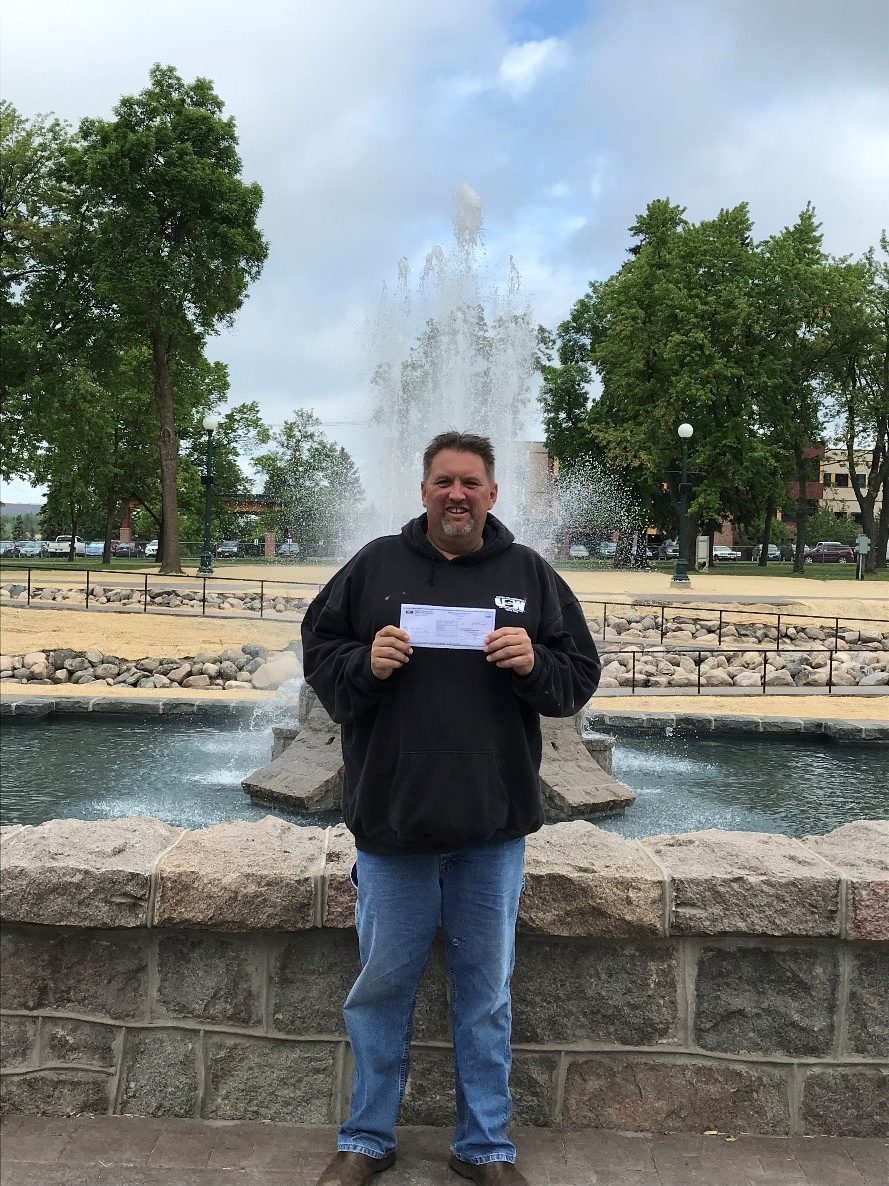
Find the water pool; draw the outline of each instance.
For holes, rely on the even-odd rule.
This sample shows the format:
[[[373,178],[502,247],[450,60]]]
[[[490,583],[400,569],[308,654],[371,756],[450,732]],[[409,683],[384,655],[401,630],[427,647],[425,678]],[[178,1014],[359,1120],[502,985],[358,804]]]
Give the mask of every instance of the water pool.
[[[33,824],[60,817],[91,819],[146,815],[191,829],[229,820],[254,820],[271,813],[303,823],[334,823],[336,814],[294,816],[276,807],[255,805],[241,788],[241,779],[270,759],[272,740],[270,722],[184,721],[180,718],[131,719],[96,716],[87,721],[71,717],[43,723],[10,723],[4,728],[0,762],[3,789],[0,822]],[[889,818],[889,746],[759,738],[686,738],[621,735],[614,750],[614,774],[638,795],[625,816],[596,819],[601,826],[631,837],[708,828],[782,832],[794,836],[823,832],[858,818]]]

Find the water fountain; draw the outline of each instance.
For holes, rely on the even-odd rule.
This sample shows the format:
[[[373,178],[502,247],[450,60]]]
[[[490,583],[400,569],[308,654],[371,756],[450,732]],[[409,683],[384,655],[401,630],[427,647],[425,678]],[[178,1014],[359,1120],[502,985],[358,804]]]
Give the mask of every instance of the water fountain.
[[[526,458],[521,438],[527,424],[535,371],[536,323],[522,291],[520,275],[511,257],[506,280],[493,280],[485,255],[481,201],[466,183],[457,192],[453,223],[454,241],[450,251],[435,245],[427,254],[418,281],[413,283],[409,260],[400,260],[395,290],[385,289],[370,336],[373,359],[371,449],[378,471],[389,475],[386,506],[378,508],[378,532],[393,532],[417,512],[417,480],[423,448],[435,433],[452,428],[478,432],[493,439],[503,493],[497,511],[512,526],[520,522],[525,511],[521,495]]]

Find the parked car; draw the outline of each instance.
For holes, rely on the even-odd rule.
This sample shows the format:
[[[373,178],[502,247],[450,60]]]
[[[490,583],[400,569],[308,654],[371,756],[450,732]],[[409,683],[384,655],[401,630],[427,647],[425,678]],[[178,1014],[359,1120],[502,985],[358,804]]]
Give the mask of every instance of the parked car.
[[[299,545],[294,541],[290,540],[286,540],[279,546],[277,554],[281,557],[297,557],[300,553]]]
[[[613,560],[616,554],[617,546],[615,542],[611,541],[603,541],[597,546],[595,554],[598,558],[606,560]]]
[[[88,542],[85,546],[84,555],[87,557],[101,557],[104,552],[104,540],[94,540]]]
[[[70,547],[72,538],[70,534],[57,535],[53,541],[48,541],[48,555],[57,557],[66,558],[70,555]],[[75,535],[74,540],[74,554],[81,557],[85,555],[85,541]]]
[[[769,543],[767,557],[768,561],[781,561],[781,553],[779,547],[773,543]],[[752,555],[752,559],[755,563],[760,559],[761,545],[757,545],[753,548]]]
[[[11,557],[16,555],[15,546],[16,548],[15,541],[11,540],[2,540],[0,543],[0,557]]]
[[[667,540],[661,547],[660,551],[662,559],[677,559],[679,554],[678,542],[675,540]]]
[[[584,545],[578,544],[572,544],[569,548],[569,557],[572,559],[589,559],[589,551]]]
[[[233,558],[243,554],[242,548],[240,542],[236,540],[224,540],[216,545],[215,554],[217,558]]]
[[[158,539],[151,540],[146,546],[144,554],[146,558],[156,558],[158,554],[159,544]]]
[[[855,554],[852,548],[837,541],[819,541],[808,553],[805,558],[805,563],[830,562],[845,564],[855,562]]]
[[[135,541],[112,541],[112,549],[116,557],[139,557],[142,553],[141,546]]]
[[[720,561],[740,561],[742,558],[741,552],[731,547],[724,545],[714,545],[712,550],[714,563]]]
[[[24,540],[20,541],[16,541],[13,554],[19,557],[28,559],[45,557],[48,553],[48,549],[45,541],[31,540]]]

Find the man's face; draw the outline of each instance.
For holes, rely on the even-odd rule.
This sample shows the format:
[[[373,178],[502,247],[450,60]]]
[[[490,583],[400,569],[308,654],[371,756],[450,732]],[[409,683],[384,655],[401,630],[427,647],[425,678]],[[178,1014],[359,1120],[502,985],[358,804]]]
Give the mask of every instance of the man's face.
[[[474,550],[480,546],[487,512],[493,507],[497,496],[497,485],[488,478],[483,460],[475,454],[451,449],[443,449],[433,458],[428,477],[421,482],[421,497],[428,516],[428,534],[431,542],[445,552],[460,553]]]

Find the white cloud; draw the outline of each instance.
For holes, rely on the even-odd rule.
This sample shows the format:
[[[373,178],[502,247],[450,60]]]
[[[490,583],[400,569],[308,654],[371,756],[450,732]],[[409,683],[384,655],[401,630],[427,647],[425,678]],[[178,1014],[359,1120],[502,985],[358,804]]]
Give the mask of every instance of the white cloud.
[[[543,40],[529,41],[510,47],[501,60],[498,75],[501,86],[514,98],[520,98],[529,93],[543,76],[566,68],[569,58],[566,46],[559,38],[552,37]]]
[[[748,199],[758,238],[778,231],[811,199],[822,221],[829,251],[858,253],[874,242],[887,221],[889,89],[884,53],[889,21],[885,0],[677,0],[598,0],[585,20],[557,36],[524,20],[522,0],[340,0],[335,4],[293,4],[286,0],[156,0],[150,5],[104,0],[33,0],[6,8],[0,58],[3,95],[28,115],[51,110],[75,122],[84,115],[109,115],[118,97],[145,87],[151,62],[173,63],[184,77],[209,76],[237,124],[245,177],[263,186],[262,226],[270,241],[270,259],[233,326],[214,339],[212,352],[230,365],[233,401],[256,399],[269,422],[279,423],[298,405],[311,407],[348,448],[361,449],[357,428],[348,442],[341,421],[359,419],[371,364],[361,331],[403,255],[419,268],[431,245],[449,239],[453,192],[464,179],[482,196],[489,259],[500,275],[512,253],[538,319],[555,326],[593,277],[605,276],[625,258],[629,226],[650,199],[667,195],[699,219]]]

